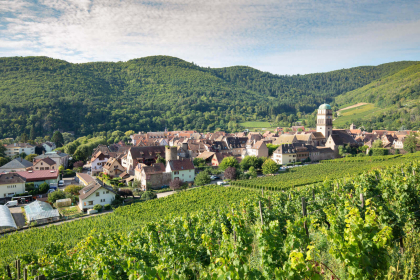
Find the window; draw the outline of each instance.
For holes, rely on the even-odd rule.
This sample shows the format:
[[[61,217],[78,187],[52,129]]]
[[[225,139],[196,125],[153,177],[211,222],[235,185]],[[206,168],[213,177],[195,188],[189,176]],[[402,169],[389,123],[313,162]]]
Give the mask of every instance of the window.
[[[100,192],[96,192],[96,196],[99,196],[100,194]]]
[[[93,205],[93,201],[89,201],[88,204],[89,205]]]
[[[101,202],[105,202],[105,199],[101,199],[100,203]]]
[[[177,175],[179,174],[179,171],[175,171],[174,174]]]
[[[106,194],[110,193],[108,192],[110,191],[106,191]]]

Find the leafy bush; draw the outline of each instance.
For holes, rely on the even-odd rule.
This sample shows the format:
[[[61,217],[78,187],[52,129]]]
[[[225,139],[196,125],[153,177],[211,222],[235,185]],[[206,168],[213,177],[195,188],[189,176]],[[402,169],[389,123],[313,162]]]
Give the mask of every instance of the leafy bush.
[[[109,204],[105,204],[103,208],[105,209],[103,210],[111,210],[111,205]]]
[[[102,211],[103,207],[102,205],[98,204],[96,204],[93,208],[93,209],[98,211],[98,212]]]
[[[278,169],[278,165],[271,159],[267,159],[262,166],[263,172],[263,174],[273,174],[277,173]]]
[[[210,183],[211,181],[210,177],[208,173],[208,172],[203,171],[196,175],[196,176],[194,181],[195,185],[202,186]]]
[[[65,193],[69,193],[75,195],[79,195],[80,190],[83,189],[83,186],[77,185],[68,185],[64,190]]]
[[[389,154],[389,150],[384,148],[373,148],[369,151],[369,155],[376,156],[382,156],[387,155]]]
[[[223,159],[219,166],[220,169],[224,171],[225,170],[229,167],[233,167],[238,168],[239,166],[239,164],[235,157],[231,156]]]
[[[235,180],[237,175],[237,171],[235,167],[229,167],[225,170],[224,174],[225,178],[231,180]]]
[[[141,198],[147,200],[149,200],[157,198],[157,197],[156,193],[155,193],[151,191],[146,191],[142,194]]]
[[[48,202],[53,203],[55,203],[57,200],[66,198],[66,194],[61,190],[58,190],[48,194]]]
[[[184,183],[182,180],[172,180],[170,183],[170,187],[173,191],[178,190],[182,188]]]
[[[46,193],[49,189],[50,187],[48,183],[44,182],[45,183],[40,184],[38,188],[38,192],[41,194],[42,194]]]

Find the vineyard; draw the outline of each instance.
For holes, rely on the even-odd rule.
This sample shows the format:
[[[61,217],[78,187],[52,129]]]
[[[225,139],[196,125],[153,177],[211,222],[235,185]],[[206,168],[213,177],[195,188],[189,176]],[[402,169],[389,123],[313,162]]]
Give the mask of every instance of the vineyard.
[[[415,161],[379,170],[375,170],[349,178],[326,180],[318,184],[285,192],[259,191],[240,188],[223,188],[211,186],[181,193],[165,199],[122,208],[109,217],[98,220],[87,235],[88,226],[81,223],[80,228],[85,237],[79,242],[68,242],[64,239],[57,240],[50,228],[44,229],[50,233],[42,239],[36,236],[41,232],[35,230],[9,235],[0,241],[0,248],[8,248],[6,254],[14,251],[14,247],[21,248],[20,253],[6,260],[10,263],[18,255],[23,266],[49,279],[290,279],[355,279],[420,279],[420,161]],[[27,240],[22,235],[44,242],[42,250],[29,250],[23,255]],[[76,227],[66,233],[67,238],[72,239],[74,234],[78,234]],[[11,276],[16,278],[16,269],[10,267]],[[4,264],[0,269],[0,275],[6,275]]]
[[[329,179],[339,179],[339,178],[355,176],[369,170],[388,167],[398,164],[413,160],[420,160],[420,152],[414,154],[368,157],[354,157],[346,158],[324,161],[320,164],[315,164],[306,166],[296,167],[288,170],[288,172],[273,176],[260,177],[258,178],[247,180],[243,180],[232,182],[231,185],[249,188],[258,189],[264,188],[271,190],[281,190],[288,189],[292,187],[301,186],[321,182],[328,178]]]

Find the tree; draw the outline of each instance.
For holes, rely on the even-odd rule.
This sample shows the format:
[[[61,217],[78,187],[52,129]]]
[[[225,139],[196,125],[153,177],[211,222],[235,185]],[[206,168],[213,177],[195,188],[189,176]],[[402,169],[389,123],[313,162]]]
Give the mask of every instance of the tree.
[[[58,169],[60,171],[58,172],[63,172],[65,169],[63,165],[60,165]]]
[[[22,133],[21,138],[20,136],[20,140],[22,143],[26,143],[28,141],[28,137],[26,133]]]
[[[404,150],[409,153],[413,153],[417,150],[416,149],[418,142],[417,135],[416,133],[412,133],[406,137],[404,141]]]
[[[158,156],[156,160],[156,163],[164,163],[162,164],[166,165],[166,160],[163,158],[159,156]]]
[[[261,167],[265,160],[265,158],[253,156],[245,156],[243,160],[241,161],[240,166],[242,170],[248,170],[252,165],[254,168],[255,169],[261,169]]]
[[[5,157],[6,147],[2,145],[0,145],[0,157]]]
[[[31,140],[35,140],[36,136],[35,135],[35,130],[33,125],[30,130],[30,138]]]
[[[136,131],[130,130],[129,130],[124,133],[126,137],[127,136],[128,137],[136,133],[134,132]]]
[[[6,164],[10,161],[9,158],[5,157],[0,157],[0,166],[2,166]]]
[[[35,187],[33,182],[29,182],[31,183],[26,183],[25,186],[25,190],[26,192],[30,192],[35,190]]]
[[[266,145],[269,151],[269,156],[271,156],[274,152],[280,145],[276,145],[269,143],[266,144]]]
[[[271,159],[267,159],[262,166],[263,174],[272,174],[277,173],[278,169],[278,165]]]
[[[383,146],[383,144],[381,140],[379,139],[375,140],[372,144],[372,148],[382,148]]]
[[[25,158],[25,160],[30,161],[28,162],[33,162],[34,158],[38,156],[37,154],[29,154],[31,155],[27,155]]]
[[[225,157],[222,161],[219,166],[220,169],[224,171],[225,170],[229,167],[235,167],[235,168],[239,167],[239,164],[237,160],[232,156],[228,157]]]
[[[205,160],[201,158],[196,158],[198,157],[194,158],[193,163],[195,167],[202,167],[207,166]]]
[[[170,188],[174,191],[179,190],[183,187],[183,183],[185,183],[181,180],[177,179],[171,181],[169,187],[170,185]]]
[[[54,203],[58,200],[60,199],[64,199],[66,196],[66,195],[62,190],[59,190],[52,192],[48,194],[48,202],[53,203]]]
[[[211,181],[210,177],[208,173],[204,171],[203,171],[196,175],[196,176],[194,181],[195,185],[202,186],[210,183]]]
[[[154,192],[150,191],[146,191],[142,194],[141,198],[147,200],[149,200],[157,198],[157,196]]]
[[[224,173],[224,176],[225,178],[230,180],[234,180],[236,179],[237,171],[235,167],[230,167],[226,168],[226,169]]]
[[[61,147],[64,143],[63,135],[59,131],[55,131],[52,138],[51,137],[51,141],[55,143],[56,147]]]
[[[50,187],[48,183],[45,182],[43,183],[38,186],[38,190],[40,194],[42,194],[46,193],[49,189]]]
[[[77,185],[67,185],[69,186],[65,187],[64,192],[67,193],[68,193],[78,196],[81,189],[83,189],[83,186]]]
[[[70,143],[70,142],[74,141],[74,137],[71,133],[65,132],[63,133],[62,134],[64,142],[64,144]]]
[[[254,167],[252,166],[251,166],[248,171],[248,175],[252,178],[256,178],[257,177],[257,173]]]

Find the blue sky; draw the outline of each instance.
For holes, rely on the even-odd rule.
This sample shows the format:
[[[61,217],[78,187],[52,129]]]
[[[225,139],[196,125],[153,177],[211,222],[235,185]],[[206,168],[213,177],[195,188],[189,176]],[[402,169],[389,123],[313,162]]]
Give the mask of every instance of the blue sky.
[[[401,60],[420,60],[420,1],[383,1],[345,0],[341,1],[285,0],[223,0],[151,0],[145,1],[123,0],[0,0],[0,56],[19,56],[42,55],[74,62],[105,61],[124,61],[135,58],[153,55],[166,55],[175,56],[202,66],[219,67],[245,65],[278,74],[302,74],[327,71],[363,65],[372,65]]]

